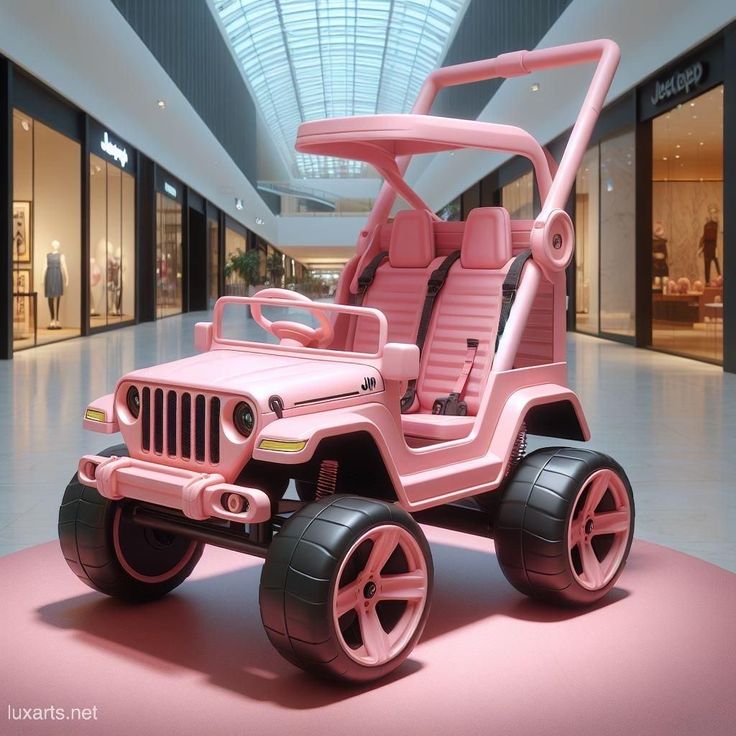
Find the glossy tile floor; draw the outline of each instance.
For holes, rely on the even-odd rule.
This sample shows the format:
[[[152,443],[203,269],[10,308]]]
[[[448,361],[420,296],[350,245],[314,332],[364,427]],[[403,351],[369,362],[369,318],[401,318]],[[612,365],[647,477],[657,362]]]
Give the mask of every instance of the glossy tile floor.
[[[569,337],[570,381],[583,400],[593,434],[591,445],[614,456],[630,474],[637,505],[637,537],[694,555],[736,572],[736,456],[733,434],[736,427],[736,375],[725,374],[717,367],[576,334]],[[18,353],[13,361],[0,362],[0,547],[2,555],[55,538],[58,503],[80,455],[114,443],[115,438],[98,437],[81,429],[81,415],[88,401],[110,391],[124,371],[193,354],[193,324],[207,316],[199,312]],[[530,442],[532,447],[551,443],[543,438]],[[250,322],[249,331],[259,330]]]

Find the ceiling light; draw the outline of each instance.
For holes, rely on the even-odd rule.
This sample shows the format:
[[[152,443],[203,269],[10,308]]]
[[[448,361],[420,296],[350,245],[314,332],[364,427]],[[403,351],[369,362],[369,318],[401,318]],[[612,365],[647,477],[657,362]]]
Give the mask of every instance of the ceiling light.
[[[540,89],[540,84],[537,82],[536,82],[531,85],[531,91],[534,92],[538,92]]]
[[[27,132],[30,130],[30,124],[28,120],[24,119],[22,119],[21,124],[22,129]]]
[[[691,102],[690,105],[690,107],[695,107],[695,102]]]
[[[704,141],[700,141],[699,144],[700,146],[704,146]]]
[[[667,161],[668,159],[668,157],[667,156],[663,156],[662,159],[663,161]]]
[[[243,201],[241,198],[235,198],[235,206],[236,210],[243,210],[244,206]]]
[[[159,109],[164,110],[166,107],[166,103],[164,100],[160,99],[157,102],[157,106]]]
[[[675,159],[679,159],[680,157],[679,153],[678,155],[677,153],[675,156]]]
[[[676,149],[680,149],[681,147],[680,143],[679,145],[678,143],[676,146]]]

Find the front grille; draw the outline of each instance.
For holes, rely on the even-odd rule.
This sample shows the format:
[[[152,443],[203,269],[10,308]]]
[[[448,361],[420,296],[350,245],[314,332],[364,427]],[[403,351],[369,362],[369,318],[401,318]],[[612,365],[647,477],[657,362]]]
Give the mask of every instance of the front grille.
[[[143,451],[191,461],[193,449],[195,461],[202,463],[218,464],[220,460],[220,399],[216,397],[208,397],[200,393],[144,387],[141,392],[142,399],[141,414],[141,446]]]

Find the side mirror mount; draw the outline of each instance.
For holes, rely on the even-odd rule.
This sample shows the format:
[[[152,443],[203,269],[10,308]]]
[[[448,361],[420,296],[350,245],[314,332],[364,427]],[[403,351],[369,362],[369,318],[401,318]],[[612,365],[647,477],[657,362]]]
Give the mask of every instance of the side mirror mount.
[[[212,345],[213,335],[213,326],[211,322],[199,322],[195,324],[194,333],[194,346],[196,351],[202,353],[209,351]]]
[[[403,382],[417,378],[419,374],[420,360],[420,352],[417,345],[401,343],[386,343],[383,349],[381,372],[384,379]]]

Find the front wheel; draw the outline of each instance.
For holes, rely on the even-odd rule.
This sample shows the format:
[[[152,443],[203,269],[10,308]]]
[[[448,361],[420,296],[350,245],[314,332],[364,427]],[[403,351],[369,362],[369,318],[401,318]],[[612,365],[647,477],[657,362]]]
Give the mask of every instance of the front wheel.
[[[263,568],[260,586],[260,608],[263,623],[270,641],[287,660],[304,669],[326,677],[357,683],[378,679],[396,669],[409,655],[422,633],[429,613],[433,570],[430,551],[423,533],[411,516],[394,504],[354,496],[336,495],[303,507],[292,516],[272,542]]]
[[[124,513],[124,502],[112,501],[103,497],[93,488],[80,484],[76,473],[67,486],[59,512],[58,531],[61,548],[68,565],[83,582],[95,590],[123,600],[134,601],[149,601],[161,597],[176,587],[188,577],[201,557],[204,545],[177,535],[139,526]],[[99,452],[103,456],[128,456],[126,445],[118,445]]]
[[[564,604],[585,605],[598,601],[614,586],[624,567],[633,540],[634,522],[634,501],[629,481],[620,465],[607,455],[582,448],[545,448],[527,455],[515,470],[502,495],[495,521],[495,542],[498,561],[505,576],[514,587],[529,596]]]

